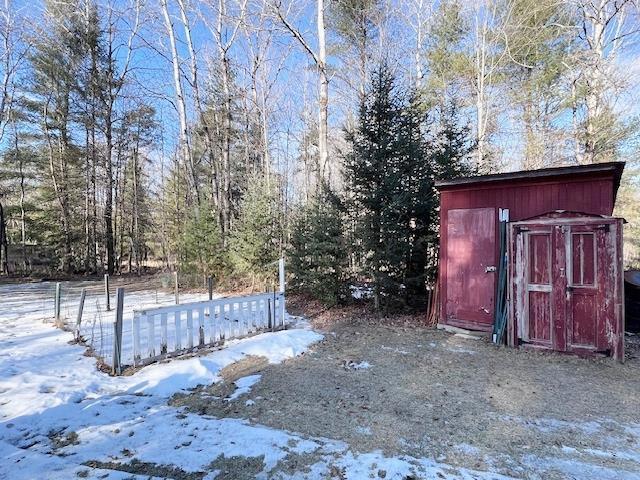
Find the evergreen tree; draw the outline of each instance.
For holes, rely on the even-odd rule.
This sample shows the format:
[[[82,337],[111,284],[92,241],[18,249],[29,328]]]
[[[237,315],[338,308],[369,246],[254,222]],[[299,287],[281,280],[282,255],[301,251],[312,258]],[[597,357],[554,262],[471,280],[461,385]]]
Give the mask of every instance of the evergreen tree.
[[[280,246],[281,230],[278,212],[278,200],[277,196],[264,177],[254,176],[249,179],[247,190],[241,202],[239,214],[230,240],[229,249],[231,263],[236,273],[250,277],[254,284],[256,279],[264,281],[273,276],[277,269],[274,264],[280,256]]]
[[[186,223],[179,250],[181,252],[180,265],[182,271],[218,277],[223,273],[226,267],[226,257],[216,216],[211,211],[207,210],[198,215],[192,214]]]
[[[359,261],[364,267],[363,274],[373,282],[376,306],[386,309],[406,306],[415,307],[424,301],[426,281],[434,279],[436,261],[438,200],[434,185],[434,179],[452,178],[471,172],[468,166],[470,153],[473,149],[469,139],[469,128],[461,127],[455,103],[450,102],[444,107],[427,112],[420,102],[417,91],[407,95],[398,88],[390,71],[383,65],[373,74],[368,93],[361,105],[357,128],[348,136],[353,150],[346,160],[346,177],[353,196],[350,203],[350,212],[356,226],[354,248],[363,252]]]
[[[422,130],[422,116],[414,99],[407,100],[406,96],[397,86],[394,78],[386,66],[382,65],[373,74],[368,93],[361,105],[357,128],[349,137],[352,147],[352,153],[346,160],[346,175],[353,194],[351,210],[355,218],[358,246],[362,250],[365,275],[373,281],[376,307],[391,308],[407,303],[409,291],[416,293],[424,289],[424,256],[417,251],[423,248],[421,237],[425,234],[420,215],[433,206],[433,196],[423,196],[432,178],[426,155],[426,145]],[[407,280],[411,285],[407,289]]]
[[[294,290],[308,294],[316,298],[328,306],[332,306],[338,303],[343,296],[345,269],[347,262],[347,252],[344,234],[344,227],[339,206],[339,200],[331,191],[324,191],[299,211],[294,220],[291,233],[290,246],[288,253],[288,263],[291,276],[290,285]]]
[[[477,170],[472,161],[471,155],[475,148],[475,144],[471,139],[471,130],[468,124],[463,124],[457,103],[453,99],[442,107],[437,109],[433,112],[436,117],[432,135],[430,154],[434,171],[435,180],[447,180],[477,174]]]

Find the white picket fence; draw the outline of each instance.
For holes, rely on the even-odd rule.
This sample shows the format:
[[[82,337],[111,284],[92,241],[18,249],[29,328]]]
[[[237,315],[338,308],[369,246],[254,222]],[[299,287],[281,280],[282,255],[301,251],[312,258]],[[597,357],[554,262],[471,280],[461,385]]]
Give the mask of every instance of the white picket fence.
[[[258,332],[276,330],[284,327],[286,319],[284,292],[274,292],[254,295],[224,298],[139,310],[134,310],[132,325],[132,350],[125,348],[119,349],[132,351],[132,359],[122,358],[120,364],[128,364],[130,360],[136,366],[152,363],[166,358],[191,352],[199,348],[209,347],[223,344],[226,340],[242,338]]]

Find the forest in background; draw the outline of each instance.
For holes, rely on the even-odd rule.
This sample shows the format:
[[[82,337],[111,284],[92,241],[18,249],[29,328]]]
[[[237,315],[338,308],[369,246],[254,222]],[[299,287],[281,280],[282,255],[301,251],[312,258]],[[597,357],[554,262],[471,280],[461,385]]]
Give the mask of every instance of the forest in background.
[[[258,289],[271,280],[275,261],[284,254],[289,258],[292,286],[332,304],[344,296],[348,280],[371,282],[378,304],[387,307],[410,305],[433,279],[437,266],[437,196],[432,182],[461,175],[622,160],[628,162],[616,213],[627,218],[625,260],[628,266],[640,265],[639,107],[640,87],[640,9],[635,0],[226,0],[43,0],[39,2],[3,1],[0,16],[0,271],[11,275],[135,273],[167,269],[225,279],[241,279]]]

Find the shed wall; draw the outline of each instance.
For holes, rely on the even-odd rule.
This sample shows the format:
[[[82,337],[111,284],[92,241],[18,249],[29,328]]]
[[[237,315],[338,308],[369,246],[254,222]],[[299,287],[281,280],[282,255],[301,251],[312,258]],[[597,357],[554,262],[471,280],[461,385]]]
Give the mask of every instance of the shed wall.
[[[454,209],[494,208],[497,216],[498,208],[508,208],[510,221],[518,221],[541,215],[551,211],[562,210],[579,212],[594,215],[612,215],[615,201],[615,180],[613,174],[578,175],[565,175],[557,178],[531,179],[521,179],[488,183],[468,184],[442,188],[440,194],[440,266],[439,271],[440,297],[440,323],[480,330],[489,330],[486,325],[474,325],[474,322],[453,321],[446,319],[448,262],[447,253],[448,247],[447,240],[448,211]],[[493,265],[498,265],[499,245],[495,242]],[[498,221],[495,225],[496,233],[495,238],[498,238]],[[494,275],[494,286],[498,275]]]

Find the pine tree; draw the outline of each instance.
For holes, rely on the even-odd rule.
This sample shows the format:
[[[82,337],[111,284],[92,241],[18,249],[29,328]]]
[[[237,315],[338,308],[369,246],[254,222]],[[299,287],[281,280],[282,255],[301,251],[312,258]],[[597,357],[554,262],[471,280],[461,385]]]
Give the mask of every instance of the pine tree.
[[[221,234],[216,217],[210,210],[200,212],[197,217],[193,212],[186,223],[179,250],[181,254],[180,265],[181,270],[188,273],[197,273],[201,275],[211,275],[215,277],[220,277],[226,269],[226,256],[223,245]]]
[[[338,199],[334,193],[325,190],[297,213],[292,228],[290,246],[288,253],[288,263],[291,276],[290,284],[292,289],[313,296],[329,307],[338,303],[343,297],[345,269],[347,262],[347,252],[344,235],[344,227]]]
[[[280,256],[280,245],[281,231],[278,210],[278,200],[277,196],[264,177],[255,176],[249,179],[248,186],[240,205],[239,215],[229,243],[230,260],[236,273],[252,278],[252,284],[257,280],[265,281],[276,273],[275,263]]]
[[[353,194],[351,212],[355,219],[358,246],[362,251],[365,275],[373,281],[376,307],[387,309],[407,304],[410,296],[419,296],[424,290],[425,247],[423,240],[428,225],[422,219],[435,204],[431,191],[432,173],[428,162],[425,138],[423,133],[424,117],[414,96],[408,98],[397,86],[394,78],[386,66],[382,65],[373,73],[367,96],[362,103],[356,131],[348,135],[353,149],[346,162],[346,176]]]

